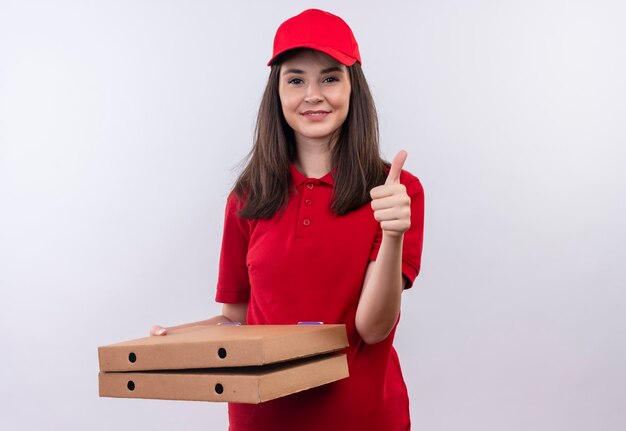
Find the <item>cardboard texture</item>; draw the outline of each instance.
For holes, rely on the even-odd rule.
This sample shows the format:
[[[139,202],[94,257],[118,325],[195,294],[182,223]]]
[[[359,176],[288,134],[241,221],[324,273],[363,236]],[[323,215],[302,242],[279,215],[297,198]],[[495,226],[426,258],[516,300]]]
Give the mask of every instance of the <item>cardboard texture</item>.
[[[101,397],[142,398],[158,399],[252,403],[259,403],[349,377],[346,354],[337,352],[348,346],[345,325],[256,325],[226,326],[211,325],[190,327],[171,331],[165,336],[152,336],[98,347],[100,369],[99,378],[99,392]]]
[[[152,399],[247,403],[256,404],[319,386],[348,377],[348,368],[345,354],[331,354],[320,357],[314,357],[258,367],[246,367],[240,370],[235,368],[223,369],[184,370],[147,372],[99,372],[100,397],[146,398]]]
[[[255,325],[225,326],[211,325],[190,327],[172,331],[167,336],[151,336],[104,346],[98,348],[100,370],[105,372],[124,371],[207,368],[265,365],[339,350],[349,346],[344,325]]]

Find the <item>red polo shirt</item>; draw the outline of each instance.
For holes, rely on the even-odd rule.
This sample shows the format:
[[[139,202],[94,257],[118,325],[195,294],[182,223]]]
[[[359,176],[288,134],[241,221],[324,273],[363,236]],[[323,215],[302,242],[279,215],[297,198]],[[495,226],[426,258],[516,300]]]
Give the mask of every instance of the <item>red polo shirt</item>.
[[[294,324],[300,321],[321,321],[328,324],[342,323],[346,325],[350,345],[347,351],[350,378],[257,405],[230,403],[229,407],[230,431],[384,430],[389,431],[410,429],[408,397],[397,354],[392,345],[395,330],[382,342],[372,345],[363,342],[355,328],[355,316],[367,265],[376,258],[382,235],[380,224],[375,220],[369,203],[345,215],[339,216],[332,213],[330,205],[334,182],[330,173],[319,179],[307,178],[291,164],[291,173],[296,192],[291,195],[284,213],[279,212],[270,220],[246,220],[238,217],[239,203],[233,193],[227,200],[217,288],[216,301],[223,303],[248,303],[247,324]],[[411,199],[411,227],[404,235],[402,271],[411,284],[419,272],[422,248],[424,204],[423,188],[418,178],[403,170],[400,179]]]

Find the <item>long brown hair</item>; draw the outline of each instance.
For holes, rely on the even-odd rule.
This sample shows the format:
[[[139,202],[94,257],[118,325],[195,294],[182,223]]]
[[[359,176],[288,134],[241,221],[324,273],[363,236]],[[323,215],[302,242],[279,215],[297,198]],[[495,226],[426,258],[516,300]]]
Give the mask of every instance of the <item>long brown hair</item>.
[[[243,219],[272,218],[280,209],[285,207],[290,194],[291,178],[289,165],[296,157],[296,146],[294,133],[284,117],[278,91],[280,66],[285,57],[278,59],[272,64],[267,84],[261,101],[256,123],[253,148],[248,156],[248,160],[234,187],[234,192],[244,202],[239,214]],[[347,118],[337,132],[337,138],[331,150],[331,167],[334,183],[334,190],[331,208],[335,214],[342,215],[361,206],[370,200],[369,190],[384,183],[386,176],[385,168],[389,166],[380,156],[378,122],[374,101],[359,62],[347,67],[351,84],[351,91]]]

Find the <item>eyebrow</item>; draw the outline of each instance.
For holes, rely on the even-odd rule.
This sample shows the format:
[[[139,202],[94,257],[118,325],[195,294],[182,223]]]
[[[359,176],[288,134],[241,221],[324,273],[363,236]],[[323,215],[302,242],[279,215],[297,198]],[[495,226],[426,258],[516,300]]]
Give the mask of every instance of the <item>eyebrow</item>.
[[[344,70],[340,67],[336,66],[331,66],[333,67],[326,68],[321,71],[321,74],[324,74],[332,72],[341,72]],[[286,70],[281,74],[284,75],[291,73],[300,74],[304,74],[305,72],[304,71],[300,69],[291,68]]]

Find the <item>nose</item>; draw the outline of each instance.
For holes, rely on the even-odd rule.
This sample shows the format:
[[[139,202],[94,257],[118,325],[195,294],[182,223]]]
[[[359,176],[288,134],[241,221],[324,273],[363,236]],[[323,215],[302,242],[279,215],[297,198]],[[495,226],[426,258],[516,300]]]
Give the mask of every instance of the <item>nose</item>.
[[[321,93],[320,88],[318,84],[314,82],[308,85],[304,100],[305,100],[305,102],[313,104],[318,103],[323,100],[323,97]]]

